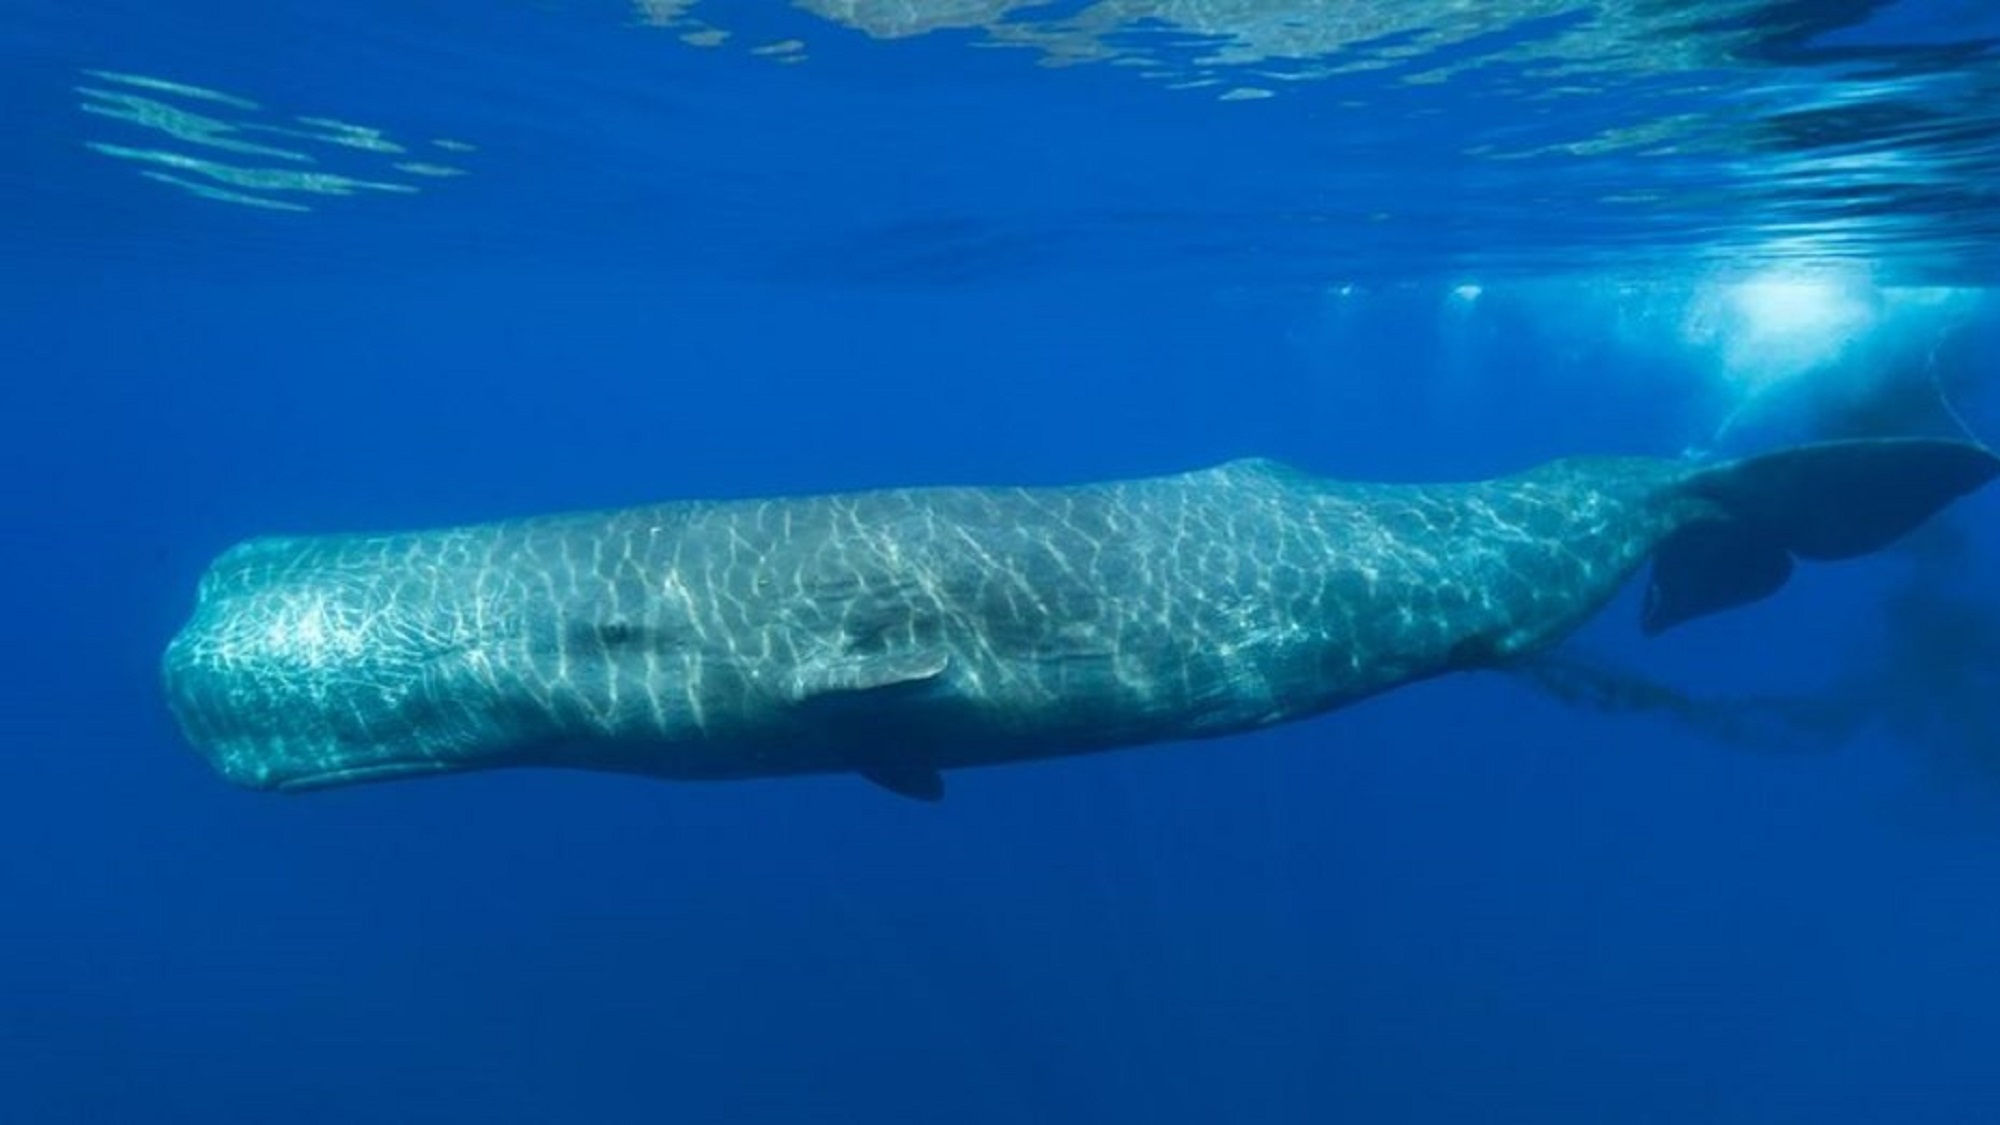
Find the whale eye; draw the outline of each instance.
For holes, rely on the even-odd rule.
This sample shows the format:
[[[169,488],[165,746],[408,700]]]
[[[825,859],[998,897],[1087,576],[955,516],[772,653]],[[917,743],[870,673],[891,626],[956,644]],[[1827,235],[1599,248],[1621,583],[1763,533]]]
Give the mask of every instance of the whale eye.
[[[634,623],[623,620],[614,619],[609,621],[576,623],[569,632],[573,643],[600,646],[606,649],[616,649],[628,647],[640,642],[642,630]]]

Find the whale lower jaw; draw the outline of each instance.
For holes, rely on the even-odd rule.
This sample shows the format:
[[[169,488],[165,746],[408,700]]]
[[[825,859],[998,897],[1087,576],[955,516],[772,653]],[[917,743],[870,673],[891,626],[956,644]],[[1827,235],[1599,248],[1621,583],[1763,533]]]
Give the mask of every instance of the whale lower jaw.
[[[309,792],[379,781],[403,779],[429,775],[464,772],[464,763],[425,760],[374,764],[284,778],[261,783],[251,782],[249,786],[285,793]]]

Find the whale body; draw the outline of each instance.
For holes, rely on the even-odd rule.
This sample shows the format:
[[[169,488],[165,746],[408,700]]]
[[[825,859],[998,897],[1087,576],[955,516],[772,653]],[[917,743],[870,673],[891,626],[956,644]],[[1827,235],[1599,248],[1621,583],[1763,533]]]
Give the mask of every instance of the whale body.
[[[164,692],[183,733],[223,776],[245,786],[289,791],[500,766],[568,767],[697,780],[847,771],[914,798],[937,799],[944,770],[1223,735],[1312,716],[1414,681],[1458,670],[1500,667],[1551,646],[1596,612],[1651,559],[1642,626],[1651,633],[1767,595],[1784,582],[1797,559],[1841,559],[1880,549],[2000,472],[2000,458],[1966,442],[1898,439],[1815,444],[1721,464],[1638,457],[1568,458],[1496,480],[1436,484],[1355,483],[1316,478],[1269,461],[1240,461],[1173,476],[1056,488],[938,487],[733,501],[692,501],[407,532],[250,540],[222,554],[201,578],[193,613],[163,655]]]

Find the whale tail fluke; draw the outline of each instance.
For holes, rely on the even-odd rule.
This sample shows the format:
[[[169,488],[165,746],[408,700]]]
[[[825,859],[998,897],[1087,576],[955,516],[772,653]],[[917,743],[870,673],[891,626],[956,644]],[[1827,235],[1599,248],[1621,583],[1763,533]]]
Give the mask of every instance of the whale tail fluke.
[[[1981,446],[1961,441],[1930,439],[1871,439],[1810,444],[1708,468],[1691,475],[1682,486],[1688,494],[1709,501],[1717,516],[1694,521],[1670,535],[1656,551],[1641,620],[1642,629],[1650,636],[1693,619],[1755,601],[1777,590],[1788,579],[1796,559],[1838,560],[1879,551],[1919,526],[1947,504],[2000,476],[2000,456]]]

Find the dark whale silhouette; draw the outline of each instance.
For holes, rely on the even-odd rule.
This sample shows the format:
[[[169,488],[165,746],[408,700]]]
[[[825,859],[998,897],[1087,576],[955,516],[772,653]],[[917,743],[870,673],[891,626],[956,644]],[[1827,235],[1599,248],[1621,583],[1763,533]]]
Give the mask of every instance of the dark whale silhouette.
[[[1345,483],[1315,478],[1267,461],[1242,461],[1175,476],[1062,488],[926,488],[724,502],[684,502],[418,532],[253,540],[224,553],[201,580],[195,613],[164,653],[164,691],[185,734],[230,781],[285,790],[502,766],[570,767],[699,780],[850,771],[911,797],[940,797],[942,770],[1221,735],[1303,718],[1442,672],[1505,666],[1551,646],[1604,605],[1649,557],[1653,565],[1641,625],[1651,633],[1770,594],[1797,561],[1848,558],[1881,548],[2000,472],[2000,457],[1967,442],[1903,439],[1820,443],[1718,465],[1649,458],[1570,458],[1497,480],[1448,484]]]

